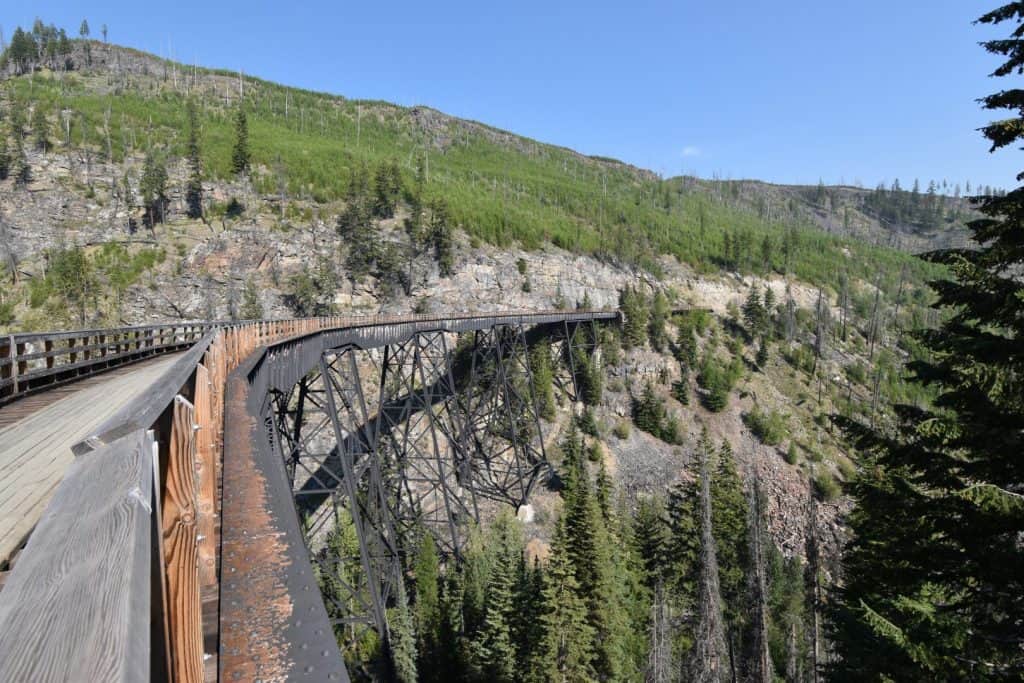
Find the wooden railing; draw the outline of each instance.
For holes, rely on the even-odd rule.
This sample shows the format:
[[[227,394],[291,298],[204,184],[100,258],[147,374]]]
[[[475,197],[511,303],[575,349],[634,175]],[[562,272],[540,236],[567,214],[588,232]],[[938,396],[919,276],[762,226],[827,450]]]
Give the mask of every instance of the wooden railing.
[[[42,516],[0,594],[0,680],[202,681],[205,675],[200,595],[216,586],[218,490],[223,438],[224,388],[228,373],[260,345],[344,324],[342,318],[324,318],[227,324],[212,323],[7,337],[0,356],[8,397],[39,389],[44,378],[51,385],[105,370],[111,360],[122,362],[187,347],[192,347],[148,390],[145,404],[126,406],[74,449],[77,455]]]
[[[184,323],[180,324],[74,331],[68,332],[19,334],[0,337],[0,405],[32,392],[49,388],[129,362],[160,354],[184,349],[196,343],[209,331],[221,325],[217,323]]]

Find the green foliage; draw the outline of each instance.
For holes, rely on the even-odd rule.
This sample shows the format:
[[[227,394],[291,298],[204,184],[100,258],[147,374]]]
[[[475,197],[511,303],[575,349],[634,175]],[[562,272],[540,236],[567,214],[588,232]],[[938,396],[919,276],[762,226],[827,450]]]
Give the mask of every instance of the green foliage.
[[[374,177],[372,210],[374,217],[384,219],[393,218],[398,200],[402,192],[401,172],[397,164],[393,162],[383,163],[378,167]]]
[[[253,279],[249,277],[246,281],[243,293],[243,298],[242,305],[239,311],[239,315],[242,320],[258,320],[263,318],[264,314],[264,310],[259,295],[259,291]]]
[[[755,361],[759,368],[763,369],[767,365],[769,358],[769,345],[766,337],[761,337],[757,352]]]
[[[588,611],[586,602],[582,596],[570,554],[565,547],[565,523],[560,521],[552,548],[551,558],[544,574],[543,587],[543,600],[545,607],[541,617],[544,635],[541,645],[543,655],[540,660],[544,668],[542,680],[582,683],[594,680],[596,676],[593,668],[594,652],[594,630],[587,618]]]
[[[791,439],[785,455],[785,459],[788,464],[793,465],[797,465],[799,458],[795,442]]]
[[[695,324],[689,315],[679,321],[676,347],[675,354],[680,363],[689,368],[693,368],[697,365],[698,352],[695,328]]]
[[[332,265],[328,260],[322,259],[312,269],[306,264],[301,271],[291,277],[288,284],[289,294],[285,295],[285,300],[298,317],[309,317],[320,316],[329,314],[333,306],[333,297],[336,285],[336,276]]]
[[[659,290],[655,294],[652,300],[650,311],[650,319],[648,327],[649,339],[651,346],[655,351],[662,352],[667,346],[668,342],[668,338],[665,326],[670,310],[668,301],[664,293]]]
[[[416,638],[412,618],[407,599],[404,583],[400,581],[397,588],[396,605],[390,609],[388,618],[391,634],[391,655],[396,680],[400,683],[416,683],[418,679],[416,664]]]
[[[168,201],[167,194],[167,182],[168,178],[165,159],[161,153],[151,149],[146,155],[143,172],[140,182],[140,192],[142,196],[146,225],[151,228],[164,220]]]
[[[833,475],[826,469],[822,468],[813,476],[813,485],[816,495],[821,499],[827,501],[834,501],[841,495],[842,491],[840,486]]]
[[[619,308],[623,315],[623,345],[627,348],[642,347],[647,339],[647,331],[649,316],[648,305],[646,299],[642,293],[630,286],[620,292]]]
[[[728,365],[724,364],[712,353],[706,352],[697,378],[698,384],[705,392],[702,397],[705,407],[712,412],[721,412],[728,404],[729,396],[736,382],[742,376],[743,364],[738,358],[734,358]]]
[[[766,310],[762,303],[759,289],[756,287],[751,287],[742,309],[743,317],[744,322],[748,336],[752,339],[762,337],[768,332],[768,315]]]
[[[681,377],[672,384],[671,393],[674,399],[683,405],[688,405],[690,398],[689,373],[688,366],[682,363],[680,367],[681,373]]]
[[[430,240],[434,250],[441,277],[449,277],[454,274],[454,245],[450,214],[447,201],[439,199],[431,203]]]
[[[716,543],[719,572],[719,583],[725,607],[725,612],[728,629],[738,636],[745,623],[746,574],[749,561],[748,538],[748,513],[747,498],[736,468],[731,445],[723,440],[718,450],[711,476],[713,533]]]
[[[978,249],[955,249],[928,256],[950,268],[951,277],[935,281],[936,307],[945,313],[941,329],[916,333],[927,354],[910,365],[916,382],[930,384],[939,391],[933,408],[910,405],[897,406],[895,428],[880,428],[847,421],[845,427],[861,453],[862,472],[852,487],[856,506],[850,517],[854,540],[846,552],[845,584],[829,621],[832,640],[839,646],[832,673],[834,680],[1013,680],[1024,668],[1020,623],[1024,617],[1024,548],[1019,541],[1024,533],[1024,513],[1017,504],[1024,475],[1024,431],[1024,388],[1022,384],[1024,300],[1018,275],[1024,262],[1020,200],[1024,187],[1007,193],[982,197],[977,204],[984,217],[969,225]],[[993,150],[1018,143],[1024,131],[1024,92],[1012,86],[980,100],[987,110],[1010,110],[982,129]],[[1018,75],[1024,43],[1020,35],[1024,3],[1011,2],[980,17],[979,23],[999,25],[1009,21],[1008,37],[982,43],[986,50],[1005,59],[993,76]]]
[[[681,439],[678,421],[675,417],[669,415],[664,405],[664,400],[655,391],[652,383],[648,380],[641,395],[633,400],[632,413],[634,424],[640,429],[668,443],[680,443]]]
[[[570,366],[575,373],[576,384],[580,394],[579,398],[588,406],[595,406],[600,404],[603,391],[604,374],[597,357],[586,352],[583,337],[586,333],[581,329],[576,330],[570,351],[572,358]]]
[[[556,413],[556,409],[553,384],[553,373],[550,347],[545,344],[537,344],[530,352],[530,367],[533,385],[533,393],[537,404],[539,416],[550,422],[554,420]]]
[[[7,179],[10,174],[11,168],[11,156],[5,131],[0,127],[0,181]]]
[[[744,415],[744,421],[754,434],[762,443],[772,446],[780,444],[789,434],[788,423],[788,416],[776,410],[762,411],[759,406],[755,405],[752,410]]]
[[[194,100],[188,100],[188,130],[187,155],[189,174],[186,184],[186,198],[187,214],[190,218],[197,219],[202,217],[203,210],[202,164],[199,137],[199,129],[198,116]]]
[[[236,111],[234,125],[234,143],[231,155],[231,170],[233,174],[240,175],[249,171],[251,164],[251,159],[249,147],[249,135],[248,120],[244,104],[240,104]]]
[[[51,145],[49,137],[50,129],[45,109],[42,102],[37,102],[33,110],[32,121],[32,132],[36,150],[44,152],[49,151]]]
[[[0,302],[0,326],[7,326],[14,322],[15,318],[15,302],[11,300]]]
[[[621,440],[629,439],[630,434],[630,423],[624,420],[619,420],[615,425],[613,429],[615,436]]]
[[[599,437],[599,433],[597,421],[591,406],[587,405],[577,418],[580,431],[585,434],[595,438]]]

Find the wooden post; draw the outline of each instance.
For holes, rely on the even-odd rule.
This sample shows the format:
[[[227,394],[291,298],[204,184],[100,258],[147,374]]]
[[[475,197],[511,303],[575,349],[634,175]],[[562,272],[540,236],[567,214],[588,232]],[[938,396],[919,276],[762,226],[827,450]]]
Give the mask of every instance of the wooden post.
[[[216,581],[215,508],[216,489],[214,451],[214,439],[219,437],[213,423],[211,399],[210,372],[201,364],[196,367],[195,388],[195,423],[197,427],[196,440],[198,491],[198,533],[199,579],[201,585],[213,585]]]
[[[13,395],[17,393],[17,373],[18,367],[16,361],[16,347],[13,334],[6,339],[6,348],[3,355],[8,359],[8,363],[0,368],[0,379],[12,379],[12,384],[9,390],[9,395]]]
[[[47,355],[45,359],[45,364],[47,368],[54,368],[54,357],[51,355]],[[51,352],[53,348],[53,341],[48,339],[44,341],[44,349],[47,353]]]
[[[194,427],[195,407],[179,395],[175,397],[165,485],[162,497],[162,526],[165,554],[173,680],[177,683],[203,681],[203,642],[199,585],[197,535],[196,437]]]

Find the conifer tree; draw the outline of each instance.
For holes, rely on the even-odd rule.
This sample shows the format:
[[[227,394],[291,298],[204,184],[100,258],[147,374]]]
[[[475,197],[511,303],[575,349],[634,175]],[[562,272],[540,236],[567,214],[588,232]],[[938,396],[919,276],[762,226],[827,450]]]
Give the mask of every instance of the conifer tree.
[[[750,290],[742,308],[744,321],[748,334],[751,339],[764,335],[766,324],[766,317],[764,308],[762,304],[758,287],[752,287]]]
[[[390,649],[393,668],[398,683],[415,683],[418,679],[416,664],[416,643],[413,622],[408,603],[404,582],[399,581],[397,590],[396,603],[389,620],[391,628]]]
[[[202,170],[199,139],[199,127],[196,106],[194,100],[189,100],[188,107],[188,113],[189,129],[187,145],[187,157],[189,169],[189,174],[186,186],[186,195],[187,215],[193,219],[201,218],[203,214],[203,201]]]
[[[689,376],[690,378],[689,367],[686,363],[680,363],[680,378],[672,384],[672,395],[681,405],[689,405],[690,394]]]
[[[516,652],[516,659],[518,670],[518,679],[526,683],[540,683],[544,681],[542,674],[544,668],[543,651],[544,627],[542,621],[544,611],[543,582],[543,572],[538,559],[534,559],[532,566],[527,565],[525,555],[521,553],[514,603],[512,629]]]
[[[774,329],[776,309],[777,303],[773,289],[769,285],[765,285],[764,294],[762,300],[765,318],[765,334],[769,339],[773,337],[775,333]]]
[[[841,592],[841,606],[829,621],[839,657],[832,673],[837,680],[1015,680],[1024,672],[1024,530],[1024,429],[1024,346],[1024,294],[1018,275],[1024,260],[1024,226],[1020,210],[1024,186],[1003,195],[982,197],[978,208],[985,216],[969,225],[979,249],[953,249],[928,256],[949,266],[953,278],[932,283],[946,317],[941,329],[917,333],[929,356],[910,365],[917,379],[939,388],[934,408],[898,406],[900,429],[886,432],[852,424],[846,425],[870,457],[853,489],[857,506],[850,520],[855,540],[846,552],[847,583]],[[1011,24],[1011,37],[982,43],[987,50],[1006,59],[992,76],[1018,75],[1024,64],[1024,2],[1011,2],[980,17],[979,22],[992,25]],[[1016,143],[1024,134],[1024,90],[1011,88],[981,99],[985,109],[1009,109],[1012,115],[981,128],[994,150]]]
[[[240,103],[235,115],[235,141],[232,151],[231,166],[233,174],[240,175],[246,173],[250,168],[251,163],[248,139],[248,128],[247,117],[244,105]]]
[[[373,213],[376,218],[388,219],[393,217],[401,190],[400,170],[397,165],[393,163],[382,163],[378,168],[374,177],[374,188]]]
[[[763,368],[766,366],[769,359],[769,350],[767,337],[763,336],[760,339],[755,360],[759,368]]]
[[[594,629],[588,622],[588,607],[580,595],[580,586],[575,576],[574,566],[566,547],[566,533],[564,521],[560,519],[552,546],[551,554],[543,579],[543,597],[544,609],[541,619],[544,633],[543,642],[544,680],[566,683],[589,683],[597,678],[593,667],[594,653],[593,649]]]
[[[660,498],[647,496],[639,498],[632,522],[634,527],[632,537],[642,566],[644,583],[652,591],[660,584],[665,584],[670,578],[669,568],[672,560],[669,548],[671,537],[665,507]]]
[[[725,604],[726,626],[729,648],[734,657],[740,652],[740,637],[746,623],[746,574],[749,560],[748,537],[748,515],[747,502],[742,483],[737,472],[730,443],[723,440],[719,449],[712,473],[711,488],[714,527],[713,531],[716,541],[720,591]]]
[[[681,364],[685,364],[691,369],[696,367],[698,358],[696,334],[691,321],[688,318],[679,324],[677,339],[677,345],[676,356]]]
[[[457,679],[465,673],[467,658],[465,652],[463,636],[465,629],[465,624],[463,611],[465,595],[464,590],[464,573],[461,567],[454,567],[445,574],[440,593],[440,624],[436,666],[425,671],[426,675],[439,683],[453,678]]]
[[[441,277],[450,277],[454,272],[454,242],[452,234],[451,220],[447,203],[442,199],[436,199],[431,204],[430,239],[438,264]]]
[[[4,130],[0,129],[0,181],[7,179],[10,174],[11,162],[10,154],[6,135]]]
[[[701,547],[699,491],[699,481],[683,481],[670,488],[666,512],[669,531],[667,557],[662,570],[668,586],[681,601],[684,606],[692,607],[696,600]],[[698,457],[704,457],[704,453],[711,447],[704,430],[698,446]]]
[[[441,664],[439,653],[439,640],[442,630],[442,617],[439,586],[440,570],[437,549],[432,534],[423,533],[415,558],[414,567],[415,585],[414,624],[419,646],[418,669],[422,673],[421,678],[426,681],[441,679],[435,673]]]
[[[164,159],[155,150],[150,150],[146,156],[140,186],[145,213],[146,225],[151,229],[159,222],[163,222],[167,203],[166,189],[167,173]]]
[[[623,328],[623,341],[626,348],[643,346],[647,338],[648,314],[647,303],[644,295],[630,286],[620,292],[620,309],[624,315]]]
[[[50,147],[49,132],[49,124],[47,118],[45,109],[40,101],[37,101],[33,109],[32,122],[32,132],[35,143],[35,147],[38,151],[45,152],[49,151]]]
[[[649,325],[649,339],[652,349],[659,352],[663,351],[667,345],[668,339],[665,326],[669,312],[669,303],[664,293],[659,290],[655,294],[652,301]]]
[[[555,418],[556,410],[553,383],[553,373],[551,363],[551,352],[548,344],[540,343],[531,350],[530,359],[530,368],[533,386],[533,394],[538,406],[538,412],[541,417],[550,422]]]
[[[492,564],[487,587],[487,596],[483,623],[474,653],[477,667],[487,679],[503,683],[510,683],[514,680],[516,668],[514,645],[512,639],[510,621],[513,607],[512,602],[516,565],[508,563],[505,556]]]

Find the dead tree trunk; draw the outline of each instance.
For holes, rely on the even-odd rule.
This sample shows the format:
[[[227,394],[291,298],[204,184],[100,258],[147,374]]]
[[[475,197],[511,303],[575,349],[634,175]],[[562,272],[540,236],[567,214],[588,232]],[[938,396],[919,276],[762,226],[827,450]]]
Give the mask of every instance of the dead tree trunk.
[[[674,678],[672,668],[672,647],[671,618],[670,609],[660,580],[655,589],[651,608],[650,645],[647,672],[645,680],[649,683],[670,683]]]
[[[751,630],[752,640],[747,680],[751,683],[772,683],[774,670],[769,649],[767,575],[765,564],[763,497],[756,474],[750,492],[749,512],[751,571],[749,576],[750,588]]]
[[[698,621],[693,648],[687,672],[684,672],[684,679],[698,683],[721,683],[729,678],[728,657],[724,629],[724,621],[719,581],[716,547],[712,531],[710,480],[706,452],[701,452],[701,487],[700,491],[702,555],[698,592]]]

